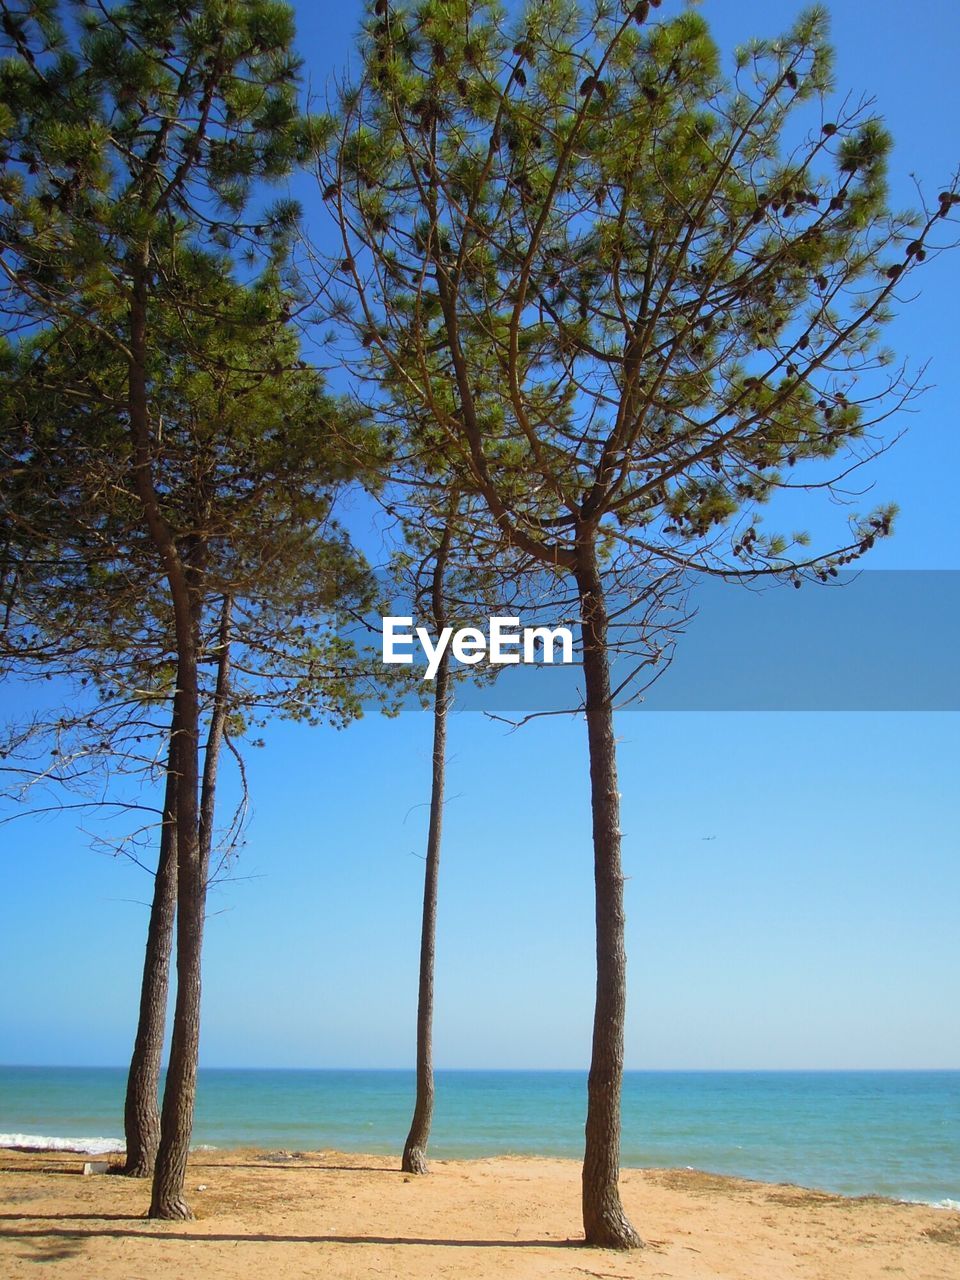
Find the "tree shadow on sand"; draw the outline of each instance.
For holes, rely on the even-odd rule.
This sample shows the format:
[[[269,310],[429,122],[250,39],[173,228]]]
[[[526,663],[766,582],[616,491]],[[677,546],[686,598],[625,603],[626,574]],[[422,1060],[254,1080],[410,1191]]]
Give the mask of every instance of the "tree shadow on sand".
[[[181,1240],[193,1243],[209,1243],[326,1244],[486,1248],[501,1249],[532,1248],[564,1249],[584,1245],[583,1239],[542,1239],[522,1240],[507,1238],[493,1240],[363,1235],[279,1235],[255,1233],[248,1234],[169,1231],[162,1227],[158,1230],[136,1230],[117,1228],[89,1229],[74,1229],[53,1227],[18,1231],[0,1231],[0,1238],[15,1239],[59,1239],[80,1241],[93,1237],[144,1239]],[[72,1219],[109,1221],[136,1220],[153,1227],[149,1220],[128,1215],[69,1215]],[[0,1215],[9,1218],[19,1217],[23,1221],[42,1221],[43,1215]],[[68,1220],[68,1215],[52,1215],[54,1221]]]

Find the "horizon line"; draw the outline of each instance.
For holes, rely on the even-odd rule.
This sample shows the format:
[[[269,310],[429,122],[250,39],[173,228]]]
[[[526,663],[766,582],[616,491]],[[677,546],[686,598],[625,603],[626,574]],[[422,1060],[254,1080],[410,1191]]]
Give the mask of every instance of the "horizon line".
[[[859,1074],[960,1073],[960,1066],[789,1066],[771,1067],[737,1066],[733,1067],[624,1067],[624,1075],[691,1074]],[[201,1065],[197,1069],[203,1071],[296,1072],[343,1072],[381,1074],[415,1073],[415,1065],[388,1066]],[[568,1074],[587,1075],[589,1067],[534,1067],[436,1066],[433,1071],[469,1074]],[[129,1063],[74,1063],[2,1062],[0,1070],[129,1070]]]

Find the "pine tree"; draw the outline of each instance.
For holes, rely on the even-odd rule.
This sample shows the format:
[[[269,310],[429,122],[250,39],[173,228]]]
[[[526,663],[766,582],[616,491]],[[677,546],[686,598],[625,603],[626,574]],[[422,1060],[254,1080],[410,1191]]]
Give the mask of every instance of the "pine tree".
[[[79,574],[107,571],[113,582],[132,569],[155,588],[128,596],[140,625],[153,608],[169,639],[176,788],[167,811],[177,859],[177,998],[150,1213],[164,1219],[190,1216],[182,1191],[192,1123],[199,1035],[200,973],[209,825],[201,767],[202,668],[210,653],[209,609],[228,619],[231,641],[257,650],[256,673],[287,713],[314,715],[321,695],[290,691],[290,674],[316,675],[330,654],[301,632],[304,600],[343,556],[344,540],[330,525],[330,484],[358,469],[335,417],[285,331],[294,297],[285,259],[298,211],[288,200],[266,207],[260,190],[313,153],[321,137],[317,124],[298,112],[291,10],[271,0],[209,0],[203,3],[59,4],[46,0],[14,10],[4,3],[0,95],[0,257],[9,346],[3,359],[30,371],[5,393],[35,407],[49,391],[74,413],[42,418],[46,431],[67,433],[43,445],[66,466],[92,463],[46,505],[10,524],[5,578],[14,604],[23,591],[23,569],[42,543],[60,551],[73,532]],[[327,558],[276,584],[265,611],[245,576],[285,570],[298,554]],[[15,439],[8,449],[25,476],[40,457],[31,440]],[[278,616],[291,624],[292,647],[273,646]],[[322,467],[323,486],[305,484],[300,467]],[[328,585],[322,601],[332,607],[337,592]]]
[[[406,512],[404,549],[395,562],[397,577],[413,598],[414,617],[422,617],[430,632],[438,638],[446,627],[474,624],[485,615],[504,612],[504,601],[515,584],[509,579],[510,557],[495,553],[497,538],[481,505],[464,498],[440,466],[430,475],[430,459],[421,451],[406,461],[418,463],[411,469],[419,481],[407,487],[412,475],[394,459],[389,468],[396,502],[399,489]],[[443,652],[428,690],[422,692],[431,702],[433,721],[429,815],[425,857],[418,977],[415,1105],[401,1159],[403,1173],[427,1174],[427,1150],[432,1124],[435,1095],[433,1045],[439,881],[446,788],[448,726],[457,683],[466,678],[487,682],[498,673],[495,668],[454,668],[447,647]]]
[[[881,423],[914,389],[880,344],[882,328],[958,199],[954,185],[920,213],[897,214],[887,204],[888,133],[867,105],[835,104],[825,12],[811,8],[782,39],[745,44],[730,76],[699,12],[659,21],[657,1],[585,6],[570,0],[531,0],[512,18],[488,0],[375,1],[363,26],[361,77],[342,91],[339,127],[321,167],[322,193],[341,233],[333,313],[343,326],[345,359],[385,421],[429,419],[464,490],[482,497],[506,541],[574,585],[580,602],[596,884],[597,984],[583,1173],[583,1220],[587,1243],[620,1248],[640,1243],[619,1199],[618,1178],[626,971],[619,801],[609,662],[610,592],[637,571],[658,574],[663,566],[738,577],[826,578],[892,531],[892,507],[853,515],[834,544],[807,551],[800,540],[760,531],[760,506],[784,488],[829,488],[885,447]]]

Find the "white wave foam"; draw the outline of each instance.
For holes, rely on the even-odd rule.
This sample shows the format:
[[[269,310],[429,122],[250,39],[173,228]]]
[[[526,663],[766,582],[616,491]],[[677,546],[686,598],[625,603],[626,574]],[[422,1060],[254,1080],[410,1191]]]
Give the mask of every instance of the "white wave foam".
[[[960,1200],[948,1198],[945,1198],[938,1201],[932,1202],[933,1207],[956,1211],[960,1211]]]
[[[101,1137],[81,1138],[67,1138],[13,1133],[9,1134],[0,1133],[0,1148],[13,1149],[63,1151],[95,1155],[119,1153],[125,1150],[124,1140]]]

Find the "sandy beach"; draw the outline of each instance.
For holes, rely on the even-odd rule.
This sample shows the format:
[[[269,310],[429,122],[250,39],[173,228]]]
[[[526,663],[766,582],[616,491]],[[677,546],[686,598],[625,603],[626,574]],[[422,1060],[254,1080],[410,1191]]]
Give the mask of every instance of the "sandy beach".
[[[601,1280],[706,1280],[869,1280],[901,1275],[909,1280],[955,1280],[960,1273],[960,1213],[875,1198],[845,1198],[785,1185],[771,1185],[680,1170],[625,1170],[623,1199],[647,1246],[632,1255],[587,1249],[579,1243],[579,1167],[574,1161],[505,1157],[467,1161],[436,1161],[426,1178],[407,1178],[387,1156],[244,1151],[195,1153],[186,1184],[197,1220],[180,1225],[146,1221],[147,1185],[107,1174],[81,1175],[85,1157],[64,1153],[0,1152],[0,1274],[8,1278],[34,1276],[39,1262],[48,1274],[104,1280],[295,1278],[427,1277],[597,1277]]]

